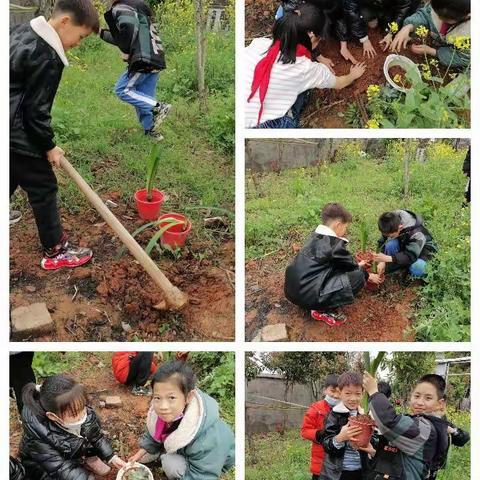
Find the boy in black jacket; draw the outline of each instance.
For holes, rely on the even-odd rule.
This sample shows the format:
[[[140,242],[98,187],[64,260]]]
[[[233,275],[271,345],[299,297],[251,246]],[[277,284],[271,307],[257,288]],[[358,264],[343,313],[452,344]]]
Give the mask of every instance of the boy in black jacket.
[[[322,209],[322,222],[311,235],[300,252],[286,270],[284,291],[286,298],[296,305],[311,311],[311,316],[316,320],[325,322],[328,326],[340,325],[346,320],[345,316],[333,310],[340,306],[353,303],[354,299],[364,287],[367,279],[377,284],[381,281],[379,276],[375,274],[368,274],[364,268],[365,262],[357,263],[347,249],[348,240],[343,237],[352,221],[352,216],[342,205],[335,203],[329,203]]]
[[[364,414],[360,404],[363,395],[362,376],[356,372],[345,372],[338,378],[338,388],[340,392],[340,403],[333,407],[326,420],[321,439],[325,454],[322,471],[318,480],[362,480],[368,471],[368,453],[375,453],[371,444],[364,448],[354,448],[350,442],[356,440],[362,429],[349,424],[349,418]]]
[[[431,234],[426,228],[422,217],[418,214],[404,209],[384,213],[379,217],[378,226],[382,236],[378,242],[381,252],[374,255],[374,261],[379,262],[377,270],[379,274],[389,274],[399,270],[406,271],[415,278],[421,278],[426,275],[427,261],[431,259],[437,250]]]
[[[104,16],[110,30],[102,30],[100,34],[101,38],[109,43],[116,45],[121,50],[123,59],[128,63],[127,70],[121,75],[115,87],[115,93],[121,100],[134,106],[139,120],[146,134],[160,141],[163,137],[158,133],[158,127],[171,109],[171,104],[158,102],[155,97],[156,88],[160,71],[166,68],[163,46],[152,21],[152,9],[142,0],[113,0]]]
[[[378,430],[389,443],[385,449],[377,447],[377,452],[375,456],[374,469],[369,475],[369,479],[378,480],[386,478],[409,480],[425,480],[429,474],[446,454],[448,450],[448,422],[430,413],[440,410],[444,402],[445,393],[441,386],[427,377],[423,377],[419,380],[412,393],[410,401],[411,415],[397,414],[394,408],[383,394],[378,391],[377,381],[366,371],[363,378],[363,385],[369,396],[370,413],[376,423]]]
[[[27,193],[29,202],[32,207],[44,253],[41,264],[44,269],[53,270],[63,267],[78,267],[88,262],[93,254],[91,249],[71,246],[67,241],[66,235],[63,231],[57,206],[57,181],[52,166],[59,167],[64,151],[55,144],[50,113],[64,67],[69,64],[64,51],[77,46],[93,31],[98,32],[99,28],[98,14],[90,0],[57,0],[51,19],[47,22],[44,17],[37,17],[28,23],[12,27],[10,31],[10,198],[19,186]]]

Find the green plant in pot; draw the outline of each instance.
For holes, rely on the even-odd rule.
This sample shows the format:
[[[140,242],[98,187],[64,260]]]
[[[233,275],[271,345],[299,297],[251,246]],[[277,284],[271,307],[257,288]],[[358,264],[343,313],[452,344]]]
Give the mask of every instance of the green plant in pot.
[[[362,432],[356,436],[357,440],[352,442],[355,446],[364,448],[367,447],[373,433],[375,425],[374,420],[367,414],[369,409],[368,398],[368,394],[365,392],[362,399],[362,407],[365,413],[362,415],[358,415],[349,419],[349,424],[362,428]],[[363,352],[363,358],[364,368],[370,375],[375,376],[378,369],[386,353],[387,352],[380,352],[372,359],[369,352]]]
[[[146,184],[145,188],[140,190],[135,193],[135,199],[140,218],[144,220],[154,220],[158,219],[164,199],[164,194],[153,187],[159,168],[161,159],[160,146],[157,144],[152,147],[152,149],[146,163]]]
[[[144,467],[133,467],[127,470],[126,470],[122,477],[122,480],[150,480],[150,475],[148,470]]]
[[[365,261],[366,263],[365,269],[370,272],[370,265],[373,259],[372,257],[372,253],[367,251],[368,240],[369,236],[368,230],[368,226],[366,221],[362,221],[360,224],[359,236],[360,244],[360,252],[357,252],[356,257],[357,262]]]

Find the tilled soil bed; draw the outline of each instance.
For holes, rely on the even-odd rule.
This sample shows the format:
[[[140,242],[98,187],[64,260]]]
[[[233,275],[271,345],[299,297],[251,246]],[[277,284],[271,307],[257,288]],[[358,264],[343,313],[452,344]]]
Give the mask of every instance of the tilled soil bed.
[[[416,296],[415,288],[402,286],[396,278],[388,278],[376,292],[363,291],[354,303],[340,310],[347,315],[347,321],[343,326],[329,327],[324,323],[313,320],[307,312],[290,303],[284,296],[284,268],[289,260],[276,258],[275,262],[272,258],[248,262],[246,266],[246,340],[251,341],[260,329],[267,325],[285,323],[290,341],[325,341],[330,342],[359,341],[414,341],[414,335],[410,318]]]
[[[37,302],[45,302],[55,323],[54,335],[28,339],[42,341],[193,341],[197,340],[234,341],[234,240],[229,236],[219,235],[218,239],[199,239],[193,234],[178,259],[167,253],[153,258],[170,281],[189,296],[190,302],[181,312],[159,311],[153,307],[164,299],[158,288],[131,255],[127,252],[119,261],[115,258],[121,242],[93,209],[74,215],[63,212],[62,223],[72,242],[90,246],[94,251],[94,259],[84,267],[46,272],[40,268],[41,252],[36,227],[31,213],[28,209],[22,220],[10,229],[10,297],[12,309]],[[118,206],[113,212],[131,233],[142,224],[133,208],[121,203],[117,195],[111,194]],[[153,233],[149,232],[137,238],[144,247]]]

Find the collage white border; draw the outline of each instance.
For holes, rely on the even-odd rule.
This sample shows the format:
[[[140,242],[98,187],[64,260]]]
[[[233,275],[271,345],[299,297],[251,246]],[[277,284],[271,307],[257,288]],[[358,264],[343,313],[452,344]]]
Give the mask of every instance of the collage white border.
[[[398,351],[472,351],[472,426],[480,425],[480,409],[476,408],[480,400],[480,327],[479,323],[480,299],[475,293],[480,293],[480,259],[478,255],[480,233],[479,208],[480,182],[475,181],[480,175],[479,159],[480,145],[480,94],[480,60],[472,63],[472,117],[470,130],[345,130],[286,130],[281,132],[272,130],[245,130],[243,126],[244,102],[244,72],[242,68],[242,56],[244,45],[244,0],[236,0],[236,164],[236,208],[236,341],[232,342],[115,343],[79,342],[61,343],[9,343],[9,261],[7,255],[0,256],[0,311],[4,313],[0,328],[0,365],[4,366],[4,375],[0,376],[0,389],[3,393],[0,397],[0,431],[9,432],[8,372],[9,352],[27,348],[34,351],[82,351],[149,350],[236,351],[236,448],[237,458],[236,479],[244,479],[245,442],[244,413],[245,392],[244,383],[244,352],[249,351],[362,351],[367,349]],[[272,138],[290,138],[471,138],[473,155],[472,174],[474,179],[471,211],[472,281],[472,316],[471,343],[297,343],[245,343],[244,326],[244,295],[245,291],[244,254],[244,216],[245,197],[244,144],[245,138]],[[9,19],[7,2],[2,2],[0,21],[1,38],[0,45],[3,73],[0,77],[1,88],[0,105],[3,123],[0,132],[4,166],[8,156],[8,115],[9,109],[8,86],[8,44]],[[480,446],[480,433],[472,428],[472,472],[471,479],[480,480],[480,457],[474,454]],[[0,217],[6,219],[8,214],[8,174],[2,177],[3,200],[0,204]],[[0,241],[3,253],[9,251],[9,228],[6,222],[0,222]],[[480,36],[475,27],[480,26],[480,20],[473,23],[472,38],[472,58],[480,59],[478,44]],[[472,18],[480,18],[480,1],[472,0]],[[7,459],[9,442],[0,443],[0,458]],[[8,462],[0,462],[0,478],[8,478]]]

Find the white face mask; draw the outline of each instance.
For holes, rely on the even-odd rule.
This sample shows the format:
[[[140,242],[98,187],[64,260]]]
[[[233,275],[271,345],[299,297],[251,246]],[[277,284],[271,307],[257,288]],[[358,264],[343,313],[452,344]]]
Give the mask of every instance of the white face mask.
[[[86,411],[85,414],[83,418],[77,422],[69,423],[62,422],[61,425],[64,429],[78,436],[80,436],[81,428],[82,426],[85,422],[87,418],[88,413]]]

